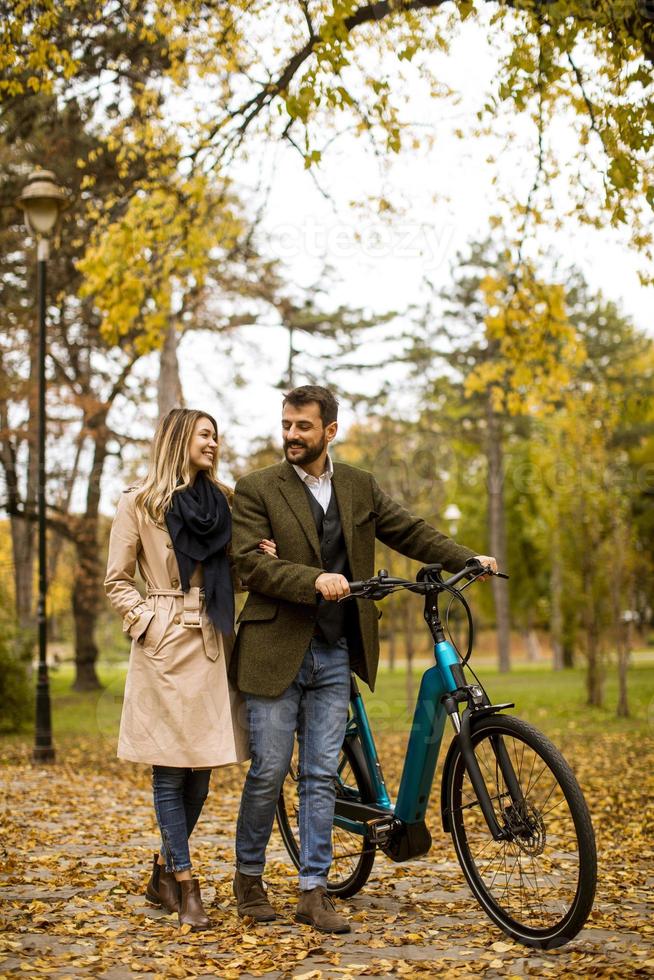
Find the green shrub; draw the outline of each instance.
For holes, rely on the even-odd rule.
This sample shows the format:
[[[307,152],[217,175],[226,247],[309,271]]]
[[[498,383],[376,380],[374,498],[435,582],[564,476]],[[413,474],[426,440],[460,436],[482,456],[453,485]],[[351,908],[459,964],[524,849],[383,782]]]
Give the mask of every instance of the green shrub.
[[[34,711],[34,701],[33,688],[28,675],[29,645],[17,642],[15,637],[6,628],[0,631],[0,733],[18,732],[32,719]]]

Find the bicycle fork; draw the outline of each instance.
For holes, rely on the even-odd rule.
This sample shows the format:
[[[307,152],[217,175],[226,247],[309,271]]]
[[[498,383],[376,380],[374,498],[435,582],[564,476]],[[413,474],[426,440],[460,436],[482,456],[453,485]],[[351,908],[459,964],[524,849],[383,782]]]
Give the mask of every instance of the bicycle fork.
[[[436,658],[438,667],[449,691],[441,700],[453,726],[460,751],[480,808],[493,839],[497,841],[506,840],[508,831],[499,824],[487,786],[475,754],[472,742],[472,720],[514,705],[510,704],[491,705],[482,686],[475,684],[467,685],[461,664],[449,643],[440,635],[439,622],[436,628]],[[497,735],[491,742],[496,761],[514,806],[524,801],[519,782],[502,738]],[[460,702],[467,705],[460,716],[458,707]]]
[[[491,835],[497,841],[507,839],[507,830],[501,827],[497,819],[491,798],[473,748],[471,732],[471,722],[474,715],[491,713],[482,709],[474,713],[467,706],[460,717],[457,710],[458,728],[457,736],[461,753],[473,788]],[[502,739],[499,736],[491,741],[496,760],[514,805],[520,803],[523,799],[518,780]],[[488,706],[493,708],[493,712],[499,709],[494,706]]]

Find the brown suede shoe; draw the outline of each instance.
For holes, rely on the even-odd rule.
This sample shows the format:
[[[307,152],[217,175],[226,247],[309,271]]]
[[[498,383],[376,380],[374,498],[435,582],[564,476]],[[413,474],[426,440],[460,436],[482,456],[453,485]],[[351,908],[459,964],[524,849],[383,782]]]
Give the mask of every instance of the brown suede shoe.
[[[240,917],[250,916],[257,922],[267,922],[274,921],[278,916],[268,900],[261,876],[245,875],[236,870],[233,885],[233,889],[237,902],[237,910]]]
[[[162,907],[168,912],[178,912],[180,907],[179,896],[179,886],[173,874],[166,871],[164,867],[158,863],[159,854],[155,852],[151,877],[146,889],[145,897],[147,902],[157,907]]]
[[[179,913],[179,925],[191,925],[193,932],[211,928],[211,923],[203,908],[198,879],[192,879],[180,881],[181,907]]]
[[[336,912],[332,901],[324,887],[319,886],[309,890],[301,890],[298,902],[295,920],[301,923],[311,925],[319,931],[329,933],[346,933],[351,931],[350,924],[344,916]]]

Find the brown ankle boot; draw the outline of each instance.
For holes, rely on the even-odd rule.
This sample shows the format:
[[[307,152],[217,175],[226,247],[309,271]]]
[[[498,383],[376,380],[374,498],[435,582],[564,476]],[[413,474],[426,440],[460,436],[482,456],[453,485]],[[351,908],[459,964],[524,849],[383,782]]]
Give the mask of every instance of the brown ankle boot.
[[[322,932],[335,933],[346,933],[352,931],[349,923],[345,917],[336,912],[333,904],[324,887],[319,886],[309,890],[301,890],[295,920],[301,923],[310,925]]]
[[[245,875],[236,870],[233,886],[233,890],[237,901],[237,909],[239,917],[250,916],[257,922],[267,922],[274,921],[277,917],[275,911],[268,900],[261,876],[255,876]]]
[[[179,925],[190,924],[193,931],[205,930],[211,927],[211,923],[204,910],[200,893],[199,882],[193,878],[189,880],[183,880],[179,882],[181,894],[181,906],[179,912]]]
[[[178,912],[180,907],[179,898],[179,886],[173,874],[166,871],[164,866],[158,863],[159,854],[155,852],[151,877],[146,889],[145,898],[148,903],[157,907],[162,907],[168,912]]]

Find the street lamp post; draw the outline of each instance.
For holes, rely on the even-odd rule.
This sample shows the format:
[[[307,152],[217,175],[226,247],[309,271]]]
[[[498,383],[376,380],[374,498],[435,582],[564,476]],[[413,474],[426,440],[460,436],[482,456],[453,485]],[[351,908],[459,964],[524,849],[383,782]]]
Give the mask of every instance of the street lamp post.
[[[38,466],[37,499],[39,590],[37,616],[39,657],[36,696],[36,731],[33,758],[35,762],[53,761],[55,754],[52,739],[50,698],[47,659],[47,629],[46,608],[47,586],[46,545],[46,468],[45,464],[46,446],[46,380],[45,371],[46,349],[46,268],[49,255],[49,238],[66,203],[66,192],[57,184],[52,171],[36,170],[30,176],[17,202],[23,210],[27,226],[37,239],[38,369]]]

